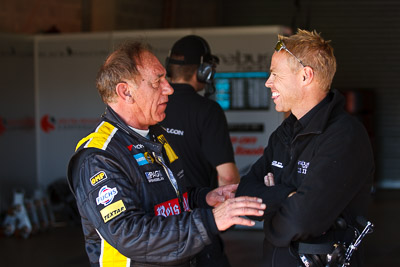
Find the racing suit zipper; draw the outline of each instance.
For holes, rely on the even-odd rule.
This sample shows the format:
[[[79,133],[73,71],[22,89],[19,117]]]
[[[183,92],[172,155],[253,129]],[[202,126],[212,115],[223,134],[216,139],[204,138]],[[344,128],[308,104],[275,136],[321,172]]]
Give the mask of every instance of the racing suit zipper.
[[[181,196],[177,182],[172,172],[164,162],[162,157],[161,156],[157,156],[155,152],[152,152],[153,156],[154,156],[155,160],[158,164],[162,165],[167,175],[170,182],[175,190],[177,196],[179,201],[181,208],[183,208],[183,204],[181,198]]]

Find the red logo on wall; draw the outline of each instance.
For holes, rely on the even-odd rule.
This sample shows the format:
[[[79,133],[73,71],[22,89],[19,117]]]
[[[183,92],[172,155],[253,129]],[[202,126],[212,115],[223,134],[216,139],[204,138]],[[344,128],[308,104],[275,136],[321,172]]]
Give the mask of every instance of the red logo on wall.
[[[263,154],[264,148],[262,145],[258,144],[258,137],[249,135],[250,136],[231,136],[231,141],[234,148],[234,151],[235,155],[255,156],[253,155],[259,156]]]
[[[48,117],[50,116],[46,114],[41,118],[40,125],[43,131],[47,133],[51,132],[51,131],[55,130],[55,119],[52,117]]]
[[[25,131],[30,131],[34,130],[34,118],[32,117],[26,116],[28,117],[24,117],[10,118],[0,117],[0,135],[2,135],[6,133],[7,132],[13,132],[20,131],[18,132]]]
[[[1,116],[0,118],[0,135],[1,135],[6,131],[6,127],[5,127],[3,118]]]
[[[43,132],[48,133],[49,133],[56,130],[66,131],[64,130],[78,130],[91,129],[101,120],[98,118],[66,118],[62,117],[56,119],[55,117],[47,115],[43,115],[40,121],[40,126]]]

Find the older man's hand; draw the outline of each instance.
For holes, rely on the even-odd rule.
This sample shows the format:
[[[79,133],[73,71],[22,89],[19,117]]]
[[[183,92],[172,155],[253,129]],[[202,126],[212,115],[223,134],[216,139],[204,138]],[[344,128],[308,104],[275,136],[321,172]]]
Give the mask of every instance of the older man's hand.
[[[221,186],[209,192],[206,196],[206,201],[209,206],[216,207],[225,201],[225,200],[230,199],[235,197],[235,193],[237,189],[238,185],[239,184],[229,184],[231,185],[227,185]]]
[[[234,225],[254,226],[255,222],[249,219],[240,216],[263,216],[266,205],[262,203],[262,199],[254,197],[244,196],[240,197],[228,199],[213,209],[214,216],[216,225],[219,231],[223,231]]]

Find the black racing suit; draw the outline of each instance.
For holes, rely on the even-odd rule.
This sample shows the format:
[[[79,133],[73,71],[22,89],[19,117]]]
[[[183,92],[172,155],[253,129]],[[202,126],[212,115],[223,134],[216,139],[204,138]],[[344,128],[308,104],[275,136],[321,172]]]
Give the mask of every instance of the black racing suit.
[[[149,139],[141,136],[127,126],[115,113],[111,108],[107,107],[106,112],[101,121],[94,131],[78,143],[76,152],[70,161],[68,171],[68,180],[72,191],[76,198],[81,217],[87,252],[92,266],[112,264],[112,266],[157,266],[188,266],[192,257],[202,250],[204,246],[210,243],[210,237],[218,233],[211,210],[205,201],[205,196],[210,190],[205,188],[187,190],[184,183],[184,174],[178,158],[165,138],[165,131],[158,125],[150,126]]]
[[[374,160],[369,138],[365,129],[359,121],[344,111],[344,97],[336,90],[332,90],[325,99],[299,120],[291,114],[272,134],[263,155],[252,167],[248,174],[242,178],[236,195],[248,195],[262,197],[267,206],[264,221],[264,266],[298,266],[298,255],[291,249],[296,242],[306,242],[315,237],[323,236],[331,227],[339,216],[344,217],[348,224],[355,225],[355,218],[359,215],[366,216],[367,208],[369,202],[374,170]],[[267,187],[264,184],[264,177],[269,172],[273,172],[276,186]],[[362,266],[360,258],[356,252],[351,266]],[[292,192],[297,192],[292,197],[287,196]]]

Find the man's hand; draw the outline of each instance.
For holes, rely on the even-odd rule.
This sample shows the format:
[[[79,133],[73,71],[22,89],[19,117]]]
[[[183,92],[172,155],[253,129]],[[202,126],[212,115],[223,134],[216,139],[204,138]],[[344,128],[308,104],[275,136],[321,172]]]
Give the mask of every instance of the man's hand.
[[[275,184],[274,179],[274,175],[272,173],[268,173],[264,178],[264,182],[267,187],[274,186]],[[288,198],[289,198],[295,194],[297,192],[295,191],[291,192],[288,196]]]
[[[269,172],[264,178],[264,181],[265,185],[269,187],[270,186],[274,186],[275,184],[274,180],[274,176],[273,174]]]
[[[239,184],[233,184],[229,185],[221,186],[209,192],[206,196],[206,201],[209,206],[216,207],[225,201],[225,200],[230,199],[235,197],[235,193],[237,189],[238,185]]]
[[[234,225],[254,226],[255,222],[253,221],[239,216],[262,216],[266,207],[259,198],[253,197],[242,196],[240,197],[228,199],[217,207],[213,209],[214,216],[216,225],[219,231],[223,231]]]

